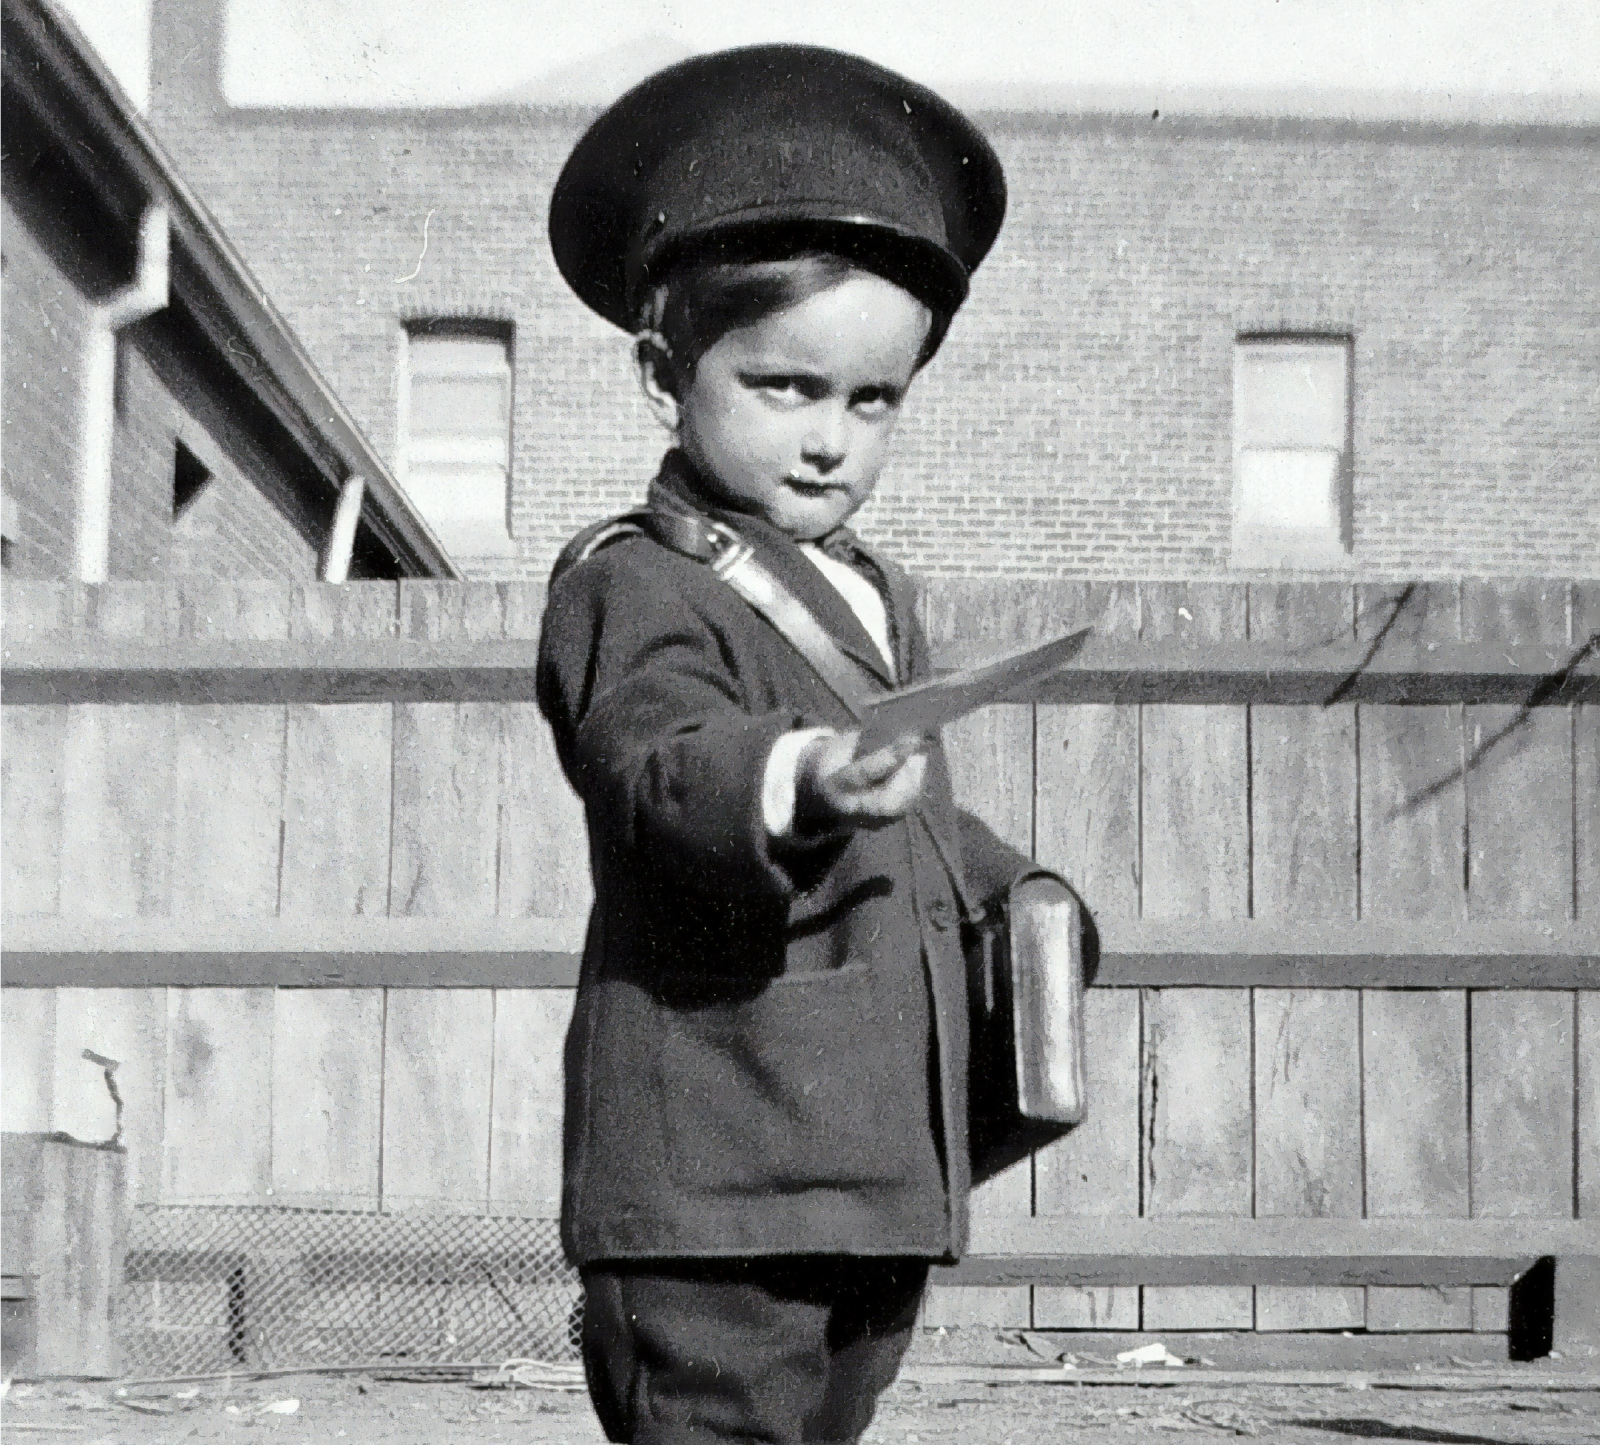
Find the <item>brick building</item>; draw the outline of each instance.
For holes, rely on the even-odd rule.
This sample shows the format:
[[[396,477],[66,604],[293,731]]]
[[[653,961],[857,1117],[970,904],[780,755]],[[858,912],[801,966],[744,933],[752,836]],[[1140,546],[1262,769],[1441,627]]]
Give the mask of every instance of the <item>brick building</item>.
[[[331,576],[453,576],[454,566],[172,163],[74,28],[39,0],[4,0],[4,564],[8,577],[141,581],[184,572],[244,579],[310,579],[331,566]]]
[[[910,398],[897,456],[862,524],[915,570],[1063,577],[1251,576],[1271,569],[1367,579],[1509,573],[1590,574],[1600,556],[1600,129],[994,113],[979,117],[1006,163],[1013,193],[1008,224],[941,353]],[[661,446],[632,383],[625,342],[567,293],[550,260],[543,227],[551,184],[588,114],[519,104],[451,110],[253,110],[228,107],[219,89],[222,0],[154,0],[151,117],[369,434],[472,574],[537,576],[580,524],[636,502]]]

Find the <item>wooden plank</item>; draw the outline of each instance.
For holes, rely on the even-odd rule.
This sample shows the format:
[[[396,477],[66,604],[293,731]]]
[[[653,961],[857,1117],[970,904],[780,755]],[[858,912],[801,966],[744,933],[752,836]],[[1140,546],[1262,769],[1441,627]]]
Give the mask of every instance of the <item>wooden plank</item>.
[[[1100,1291],[1143,1284],[1147,1291],[1162,1291],[1156,1312],[1159,1323],[1143,1325],[1145,1329],[1199,1329],[1208,1327],[1179,1322],[1199,1315],[1201,1309],[1232,1309],[1237,1328],[1248,1329],[1249,1291],[1272,1290],[1274,1299],[1308,1290],[1329,1289],[1342,1298],[1368,1284],[1394,1293],[1396,1311],[1417,1304],[1417,1292],[1449,1290],[1453,1309],[1482,1287],[1472,1280],[1501,1280],[1501,1289],[1534,1268],[1538,1257],[1530,1252],[1489,1256],[1286,1255],[1172,1253],[1105,1254],[1083,1250],[1055,1255],[967,1255],[959,1265],[937,1271],[936,1281],[963,1289],[987,1289],[1033,1282],[1036,1288],[1066,1288],[1066,1281],[1082,1281],[1078,1288]],[[1282,1323],[1275,1314],[1272,1323],[1256,1323],[1260,1329],[1307,1328],[1295,1318]],[[1352,1328],[1361,1328],[1362,1316],[1354,1313]]]
[[[289,637],[292,585],[279,581],[237,580],[219,577],[183,575],[170,582],[176,600],[178,637],[215,640],[281,640]]]
[[[572,987],[585,932],[584,917],[398,918],[316,915],[295,911],[283,917],[86,918],[77,916],[17,918],[6,928],[6,981],[19,986],[272,985],[346,987],[412,982],[442,986]],[[1425,988],[1511,988],[1542,991],[1600,987],[1600,935],[1592,924],[1541,925],[1512,921],[1434,926],[1424,921],[1289,925],[1245,920],[1142,920],[1099,917],[1103,949],[1098,987]]]
[[[1060,1248],[1072,1249],[1079,1216],[1120,1215],[1135,1218],[1140,1214],[1139,1140],[1140,1136],[1140,997],[1136,991],[1094,991],[1086,997],[1085,1030],[1090,1106],[1086,1121],[1062,1140],[1037,1154],[1035,1160],[1035,1214],[1060,1218]],[[1132,1329],[1139,1327],[1138,1288],[1084,1288],[1073,1286],[1040,1286],[1034,1289],[1034,1327]]]
[[[1585,990],[1577,995],[1578,1022],[1577,1027],[1577,1179],[1576,1200],[1578,1216],[1588,1220],[1600,1220],[1600,993]]]
[[[117,1112],[100,1066],[82,1057],[85,1050],[116,1060],[115,1081],[123,1102],[121,1122],[126,1158],[126,1182],[130,1201],[151,1204],[159,1197],[164,1123],[167,1015],[167,998],[165,989],[59,989],[57,999],[54,1063],[54,1127],[90,1143],[111,1138],[117,1126]]]
[[[499,781],[499,708],[486,704],[417,704],[397,707],[394,722],[393,832],[390,877],[390,911],[399,915],[453,914],[466,917],[492,915],[496,912]]]
[[[1247,991],[1151,990],[1145,994],[1144,1090],[1144,1211],[1154,1219],[1175,1215],[1250,1216],[1253,1189],[1251,1136],[1250,1001]],[[1254,1308],[1248,1285],[1215,1288],[1146,1288],[1141,1317],[1145,1329],[1251,1328]]]
[[[1510,1292],[1508,1288],[1495,1286],[1479,1286],[1472,1289],[1472,1328],[1475,1333],[1502,1333],[1510,1330]]]
[[[1033,759],[1033,718],[1031,706],[1006,704],[981,710],[946,728],[944,739],[956,800],[988,824],[1000,838],[1027,854],[1032,852],[1034,778]],[[1033,1322],[1028,1288],[964,1294],[952,1300],[939,1291],[930,1291],[922,1316],[927,1326],[961,1327],[982,1324],[995,1327],[1026,1327]],[[1033,1205],[1032,1159],[1024,1159],[972,1191],[972,1218],[999,1219],[1029,1216]]]
[[[494,994],[488,989],[449,991],[390,988],[385,1022],[381,1192],[386,1209],[480,1210],[487,1198],[494,1038]]]
[[[180,708],[175,730],[172,905],[177,915],[271,915],[277,913],[285,757],[285,710],[281,707],[218,707]]]
[[[383,1077],[383,992],[377,989],[308,991],[283,989],[273,994],[272,1112],[271,1131],[272,1191],[277,1202],[325,1207],[376,1208],[380,1200],[379,1159],[381,1096]]]
[[[1471,1008],[1472,1213],[1484,1216],[1571,1217],[1575,1203],[1574,1155],[1575,999],[1570,994],[1509,991],[1473,994]]]
[[[162,1186],[162,1202],[264,1202],[271,1186],[271,1109],[273,1001],[271,991],[262,989],[173,989],[168,991]]]
[[[199,639],[159,642],[135,629],[114,643],[104,636],[34,639],[10,650],[0,674],[10,704],[97,702],[229,702],[271,704],[349,701],[535,701],[537,646],[530,639],[427,641],[404,636],[370,643],[315,640],[231,642]],[[1073,663],[1028,689],[1026,701],[1131,705],[1141,703],[1325,705],[1334,702],[1388,704],[1504,703],[1558,706],[1600,699],[1600,658],[1591,655],[1575,662],[1568,646],[1517,646],[1491,650],[1454,641],[1437,644],[1433,651],[1386,653],[1387,641],[1370,656],[1371,641],[1303,651],[1267,651],[1241,638],[1205,643],[1169,635],[1142,639],[1092,637]],[[946,669],[991,659],[997,647],[973,642],[935,651],[935,666]]]
[[[1600,920],[1600,705],[1589,704],[1575,709],[1574,730],[1576,853],[1575,886],[1575,908],[1578,917],[1587,921]]]
[[[1179,989],[1148,992],[1145,998],[1143,1208],[1148,1216],[1195,1213],[1249,1215],[1252,1196],[1250,1002],[1247,990],[1202,993]],[[1246,711],[1240,707],[1156,705],[1143,708],[1141,718],[1141,906],[1144,917],[1244,918],[1249,914],[1249,768]],[[1245,638],[1248,593],[1242,584],[1141,584],[1142,642],[1169,640],[1183,648]],[[1253,1322],[1253,1292],[1247,1287],[1148,1288],[1142,1294],[1141,1322],[1145,1329],[1250,1328]]]
[[[1362,1212],[1360,1034],[1359,997],[1354,991],[1258,991],[1255,996],[1256,1212],[1258,1216],[1359,1218]],[[1257,1293],[1257,1329],[1359,1329],[1364,1321],[1364,1295],[1360,1289],[1298,1291],[1280,1288]]]
[[[534,704],[501,705],[501,760],[498,911],[505,916],[586,917],[593,900],[583,807],[561,772],[550,730]]]
[[[1466,708],[1465,788],[1469,845],[1468,902],[1472,916],[1524,916],[1563,920],[1571,915],[1575,898],[1572,717],[1567,709],[1480,705]],[[1569,644],[1567,584],[1543,582],[1470,582],[1463,583],[1463,640],[1490,649],[1532,643],[1559,648]]]
[[[1098,921],[1137,916],[1139,903],[1139,709],[1089,704],[1079,706],[1039,705],[1037,719],[1038,861],[1064,874],[1079,892]]]
[[[559,1218],[562,1176],[563,1050],[566,1032],[571,1020],[574,996],[571,991],[502,990],[495,995],[493,1100],[489,1161],[489,1201],[492,1208],[515,1208],[520,1212]]]
[[[63,840],[63,788],[66,759],[67,709],[47,706],[0,708],[0,854],[3,858],[0,891],[7,917],[57,913],[60,896]]]
[[[1388,1260],[1383,1269],[1428,1270],[1431,1279],[1437,1266],[1459,1277],[1460,1268],[1489,1268],[1483,1261],[1519,1261],[1530,1267],[1541,1255],[1592,1254],[1600,1250],[1600,1220],[1453,1218],[1420,1216],[1358,1219],[1207,1216],[1126,1217],[1109,1215],[1077,1217],[1070,1250],[1060,1250],[1061,1220],[1050,1216],[987,1222],[974,1228],[969,1254],[995,1261],[1057,1258],[1068,1266],[1080,1257],[1123,1256],[1148,1261],[1185,1258],[1239,1257],[1267,1264],[1291,1259]],[[1507,1283],[1509,1278],[1496,1270],[1478,1283]]]
[[[1403,1216],[1462,1217],[1469,1212],[1466,1063],[1466,998],[1463,992],[1414,993],[1369,991],[1363,994],[1363,1106],[1365,1130],[1367,1214],[1372,1217]],[[1378,1332],[1406,1329],[1470,1329],[1471,1299],[1468,1291],[1458,1288],[1441,1295],[1374,1288],[1367,1291],[1367,1328]]]
[[[0,645],[8,653],[48,638],[60,639],[70,635],[73,627],[73,610],[78,589],[67,582],[44,580],[18,580],[7,576],[0,584]]]
[[[80,915],[98,918],[168,915],[172,898],[172,828],[176,710],[165,705],[106,707],[88,705],[71,707],[68,714],[63,809],[62,889]]]
[[[1362,1214],[1359,997],[1350,990],[1261,990],[1254,995],[1256,1214],[1298,1217],[1358,1217]],[[1252,913],[1262,920],[1354,920],[1358,906],[1356,717],[1353,704],[1318,708],[1254,707],[1250,713]],[[1250,638],[1264,645],[1307,646],[1348,637],[1353,629],[1353,593],[1345,584],[1251,585]],[[1360,1329],[1364,1324],[1365,1292],[1359,1288],[1290,1288],[1275,1286],[1257,1290],[1255,1327],[1260,1330]]]
[[[298,583],[293,586],[289,606],[289,636],[294,640],[337,638],[390,638],[398,635],[399,583],[392,581],[359,581],[344,584]]]
[[[49,1132],[53,1127],[53,1095],[57,991],[49,988],[7,988],[0,992],[0,1131],[22,1133]]]

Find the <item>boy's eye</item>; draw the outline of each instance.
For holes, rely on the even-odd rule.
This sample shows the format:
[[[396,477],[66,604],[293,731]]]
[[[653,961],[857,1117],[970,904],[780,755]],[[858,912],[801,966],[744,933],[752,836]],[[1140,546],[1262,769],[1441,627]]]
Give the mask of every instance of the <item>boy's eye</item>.
[[[793,403],[818,399],[825,389],[824,384],[814,378],[797,375],[772,374],[747,376],[743,379],[747,386],[764,394],[775,401]]]
[[[894,389],[887,387],[867,387],[855,392],[851,398],[851,406],[856,412],[869,416],[878,416],[895,408],[899,404],[900,396]]]

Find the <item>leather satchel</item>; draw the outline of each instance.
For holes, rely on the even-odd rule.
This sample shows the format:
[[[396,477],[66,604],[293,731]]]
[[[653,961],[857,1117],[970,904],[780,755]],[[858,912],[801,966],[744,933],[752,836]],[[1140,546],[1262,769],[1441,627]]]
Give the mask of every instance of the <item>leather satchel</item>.
[[[973,1184],[979,1184],[1067,1133],[1087,1115],[1083,995],[1098,965],[1098,938],[1091,915],[1074,892],[1055,874],[1038,868],[1024,873],[974,915],[962,887],[956,891],[969,911],[963,925],[970,1022],[968,1125]],[[730,528],[652,496],[652,507],[598,525],[576,538],[557,565],[557,573],[618,536],[645,530],[665,545],[704,562],[795,648],[858,722],[871,695],[857,667],[798,598],[758,560],[753,548]],[[944,857],[945,867],[959,880],[958,860]]]

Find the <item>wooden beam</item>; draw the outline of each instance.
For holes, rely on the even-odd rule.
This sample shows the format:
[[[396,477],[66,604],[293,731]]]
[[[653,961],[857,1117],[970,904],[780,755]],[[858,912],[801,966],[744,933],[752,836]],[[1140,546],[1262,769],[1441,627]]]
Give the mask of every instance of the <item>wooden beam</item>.
[[[7,986],[144,987],[174,986],[297,987],[574,987],[586,919],[373,917],[282,918],[13,918],[4,923],[3,979]],[[1600,929],[1593,923],[1556,925],[1485,921],[1464,925],[1371,921],[1286,927],[1239,920],[1113,920],[1104,927],[1099,987],[1437,988],[1600,989]]]
[[[974,1220],[972,1251],[959,1265],[935,1271],[935,1283],[966,1286],[1068,1285],[1102,1287],[1117,1285],[1435,1286],[1510,1285],[1546,1256],[1587,1257],[1600,1245],[1600,1220],[1536,1220],[1156,1218],[1038,1216],[1024,1219]]]
[[[414,639],[220,642],[187,640],[164,643],[83,637],[29,640],[7,648],[3,673],[4,701],[12,703],[313,703],[389,701],[524,701],[534,699],[537,643],[528,639],[422,643]],[[1335,701],[1381,703],[1506,703],[1538,706],[1600,700],[1600,658],[1556,646],[1441,645],[1433,651],[1380,652],[1369,658],[1360,644],[1339,644],[1309,651],[1237,641],[1204,643],[1098,637],[1057,678],[1012,700],[1076,703],[1325,704]],[[969,661],[963,649],[937,659],[945,667]]]

